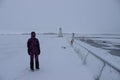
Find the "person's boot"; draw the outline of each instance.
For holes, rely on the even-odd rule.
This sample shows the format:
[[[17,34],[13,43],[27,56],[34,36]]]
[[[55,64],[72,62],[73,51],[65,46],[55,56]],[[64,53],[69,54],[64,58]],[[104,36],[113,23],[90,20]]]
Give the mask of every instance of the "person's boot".
[[[33,70],[34,72],[34,68],[30,68],[32,72]]]
[[[34,70],[34,63],[32,61],[30,64],[30,68],[33,72]]]
[[[37,60],[36,62],[36,69],[40,69],[39,66],[39,62]]]

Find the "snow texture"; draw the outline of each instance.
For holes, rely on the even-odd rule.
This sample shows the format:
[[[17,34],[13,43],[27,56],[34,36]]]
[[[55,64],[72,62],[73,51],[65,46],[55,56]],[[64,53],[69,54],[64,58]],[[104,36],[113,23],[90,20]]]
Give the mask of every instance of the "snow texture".
[[[73,44],[73,48],[81,59],[83,64],[87,66],[92,73],[93,71],[94,77],[95,79],[98,80],[119,80],[120,78],[120,71],[119,73],[120,69],[120,64],[117,62],[120,61],[119,59],[111,55],[105,50],[98,48],[92,46],[84,42],[83,42],[76,40],[75,40]],[[70,36],[71,35],[67,36],[66,35],[66,39],[68,39],[69,43],[71,38]],[[117,68],[119,70],[114,69],[113,66]],[[109,63],[110,65],[107,64]],[[109,73],[109,77],[108,75]]]
[[[94,80],[92,73],[84,66],[78,56],[74,51],[70,45],[68,43],[64,37],[50,36],[37,35],[38,39],[40,40],[41,50],[41,55],[39,56],[40,64],[40,70],[36,70],[32,72],[29,68],[29,56],[27,52],[27,44],[26,46],[27,40],[30,36],[31,35],[1,35],[0,38],[0,66],[0,80]]]

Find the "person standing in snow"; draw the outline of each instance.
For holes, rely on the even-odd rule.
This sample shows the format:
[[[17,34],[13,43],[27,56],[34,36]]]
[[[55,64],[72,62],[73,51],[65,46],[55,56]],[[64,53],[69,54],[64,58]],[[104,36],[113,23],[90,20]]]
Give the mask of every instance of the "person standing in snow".
[[[31,32],[31,38],[29,38],[27,43],[28,53],[30,56],[30,68],[33,72],[34,68],[34,57],[35,59],[35,63],[36,69],[39,69],[39,60],[38,56],[39,56],[41,51],[40,50],[40,46],[39,41],[36,37],[36,33],[35,32]]]

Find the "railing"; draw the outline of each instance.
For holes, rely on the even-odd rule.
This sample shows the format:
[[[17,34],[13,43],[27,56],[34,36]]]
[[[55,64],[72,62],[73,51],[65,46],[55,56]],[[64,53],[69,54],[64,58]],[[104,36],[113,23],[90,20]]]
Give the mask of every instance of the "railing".
[[[96,73],[94,74],[95,80],[120,80],[120,66],[112,64],[110,61],[105,59],[89,50],[85,47],[81,45],[81,44],[76,41],[73,41],[75,42],[71,44],[73,45],[71,45],[77,54],[78,54],[82,61],[84,65],[87,65],[87,63],[90,67],[92,65],[93,71],[94,69],[94,67],[98,65],[94,64],[92,64],[88,63],[90,62],[90,59],[95,58],[93,59],[97,61],[101,64],[97,64],[100,66],[99,69],[95,70],[97,71],[93,73]],[[69,39],[67,38],[68,41],[71,42],[70,37]],[[94,62],[93,60],[92,62]],[[113,74],[114,72],[114,76]],[[109,77],[106,77],[107,76]]]

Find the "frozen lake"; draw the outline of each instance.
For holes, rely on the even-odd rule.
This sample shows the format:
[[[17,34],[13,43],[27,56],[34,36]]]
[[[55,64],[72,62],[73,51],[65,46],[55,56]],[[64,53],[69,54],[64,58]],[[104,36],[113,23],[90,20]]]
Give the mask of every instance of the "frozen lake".
[[[120,57],[120,35],[114,35],[110,34],[112,35],[90,35],[79,37],[77,37],[75,38],[86,43],[97,48],[100,48],[108,51],[111,55],[118,56]]]

